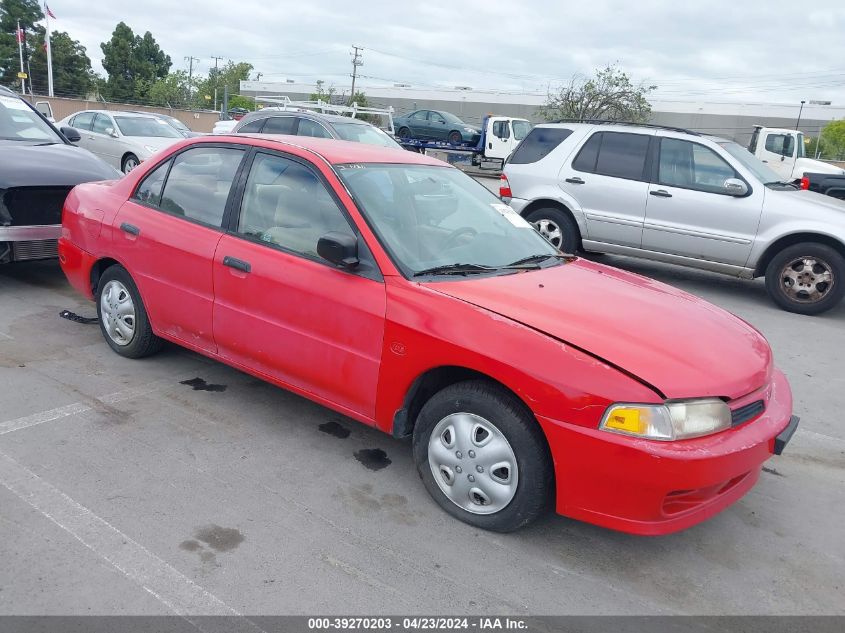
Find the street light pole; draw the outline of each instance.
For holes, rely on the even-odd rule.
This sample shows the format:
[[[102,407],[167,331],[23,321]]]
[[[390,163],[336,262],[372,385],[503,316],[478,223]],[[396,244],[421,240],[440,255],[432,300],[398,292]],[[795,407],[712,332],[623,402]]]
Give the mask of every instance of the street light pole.
[[[212,56],[215,62],[214,71],[214,110],[217,111],[218,86],[219,82],[219,78],[217,70],[218,68],[218,61],[222,59],[222,57]]]
[[[801,100],[800,105],[801,103],[798,116],[796,123],[795,129],[798,130],[800,122],[804,104],[805,104],[805,100]]]

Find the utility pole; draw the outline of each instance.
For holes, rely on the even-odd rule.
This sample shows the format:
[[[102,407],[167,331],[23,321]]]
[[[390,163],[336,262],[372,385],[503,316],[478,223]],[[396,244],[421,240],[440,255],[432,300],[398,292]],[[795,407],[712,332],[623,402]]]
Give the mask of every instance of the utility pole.
[[[352,83],[350,97],[347,105],[351,105],[355,95],[355,86],[357,75],[357,68],[363,65],[362,56],[359,51],[363,51],[363,47],[352,45],[353,51],[351,52],[353,69],[352,76]]]
[[[214,78],[215,76],[214,85],[214,110],[217,111],[218,86],[219,80],[217,69],[218,69],[218,61],[224,58],[223,57],[217,56],[210,56],[215,61],[214,72]]]
[[[798,117],[796,123],[795,129],[798,130],[800,122],[804,104],[805,104],[805,100],[801,100],[800,103],[800,107]]]
[[[189,101],[193,100],[192,99],[192,83],[193,65],[194,61],[198,62],[201,60],[198,58],[194,58],[191,56],[187,56],[183,58],[189,62],[189,72],[188,93]]]

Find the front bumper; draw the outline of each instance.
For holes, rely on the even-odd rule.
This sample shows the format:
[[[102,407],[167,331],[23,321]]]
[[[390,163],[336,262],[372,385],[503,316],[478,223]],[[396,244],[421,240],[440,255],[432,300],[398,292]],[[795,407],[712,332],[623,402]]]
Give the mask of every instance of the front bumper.
[[[671,442],[642,440],[544,418],[538,418],[548,438],[555,466],[556,482],[556,509],[559,514],[629,533],[648,535],[666,534],[690,527],[713,516],[742,497],[758,480],[763,463],[774,454],[779,454],[794,432],[799,420],[792,414],[792,397],[788,383],[781,372],[775,370],[765,412],[755,419],[740,426],[707,437]]]

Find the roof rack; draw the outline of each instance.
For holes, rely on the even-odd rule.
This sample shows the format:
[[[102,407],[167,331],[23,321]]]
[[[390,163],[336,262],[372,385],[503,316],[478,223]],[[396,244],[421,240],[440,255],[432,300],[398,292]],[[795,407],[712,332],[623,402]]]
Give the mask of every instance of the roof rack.
[[[355,103],[350,106],[329,103],[320,99],[309,101],[293,101],[286,95],[277,95],[279,96],[255,97],[256,103],[268,103],[273,109],[298,111],[302,112],[313,111],[324,114],[344,115],[356,118],[361,115],[372,115],[386,117],[386,124],[382,127],[393,134],[393,118],[394,109],[391,105],[387,108],[362,107]]]
[[[609,124],[627,126],[633,126],[667,130],[697,136],[702,136],[697,132],[688,129],[658,124],[640,123],[625,121],[618,121],[602,119],[559,119],[552,123],[574,123],[597,124]]]

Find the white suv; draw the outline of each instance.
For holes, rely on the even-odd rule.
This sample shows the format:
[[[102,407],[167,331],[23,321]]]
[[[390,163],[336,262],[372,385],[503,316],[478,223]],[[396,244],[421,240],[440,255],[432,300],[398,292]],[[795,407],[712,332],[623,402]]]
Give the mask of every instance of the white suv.
[[[769,295],[784,310],[813,315],[834,307],[845,294],[845,203],[783,183],[775,173],[735,142],[673,128],[612,123],[563,123],[536,126],[506,162],[499,195],[557,247],[566,252],[584,251],[628,255],[700,268],[749,279],[765,275]]]

